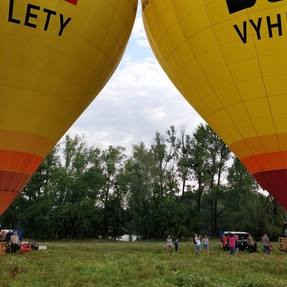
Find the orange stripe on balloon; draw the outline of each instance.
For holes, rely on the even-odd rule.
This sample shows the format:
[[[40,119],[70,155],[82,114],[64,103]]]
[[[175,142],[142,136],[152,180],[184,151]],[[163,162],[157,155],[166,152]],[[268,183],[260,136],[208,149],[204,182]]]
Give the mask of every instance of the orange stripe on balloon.
[[[42,162],[43,158],[37,155],[30,154],[21,152],[10,151],[0,150],[0,170],[14,172],[16,172],[29,175],[30,176],[33,174],[40,164]]]
[[[0,215],[6,211],[6,210],[14,200],[21,191],[29,179],[30,177],[29,175],[21,173],[6,171],[1,171],[0,169]]]
[[[22,132],[4,130],[0,130],[0,150],[5,150],[12,151],[10,150],[21,152],[38,155],[38,156],[45,157],[49,152],[52,148],[54,146],[55,142],[45,137],[40,136],[33,134]]]
[[[251,156],[241,159],[241,161],[248,170],[252,174],[260,172],[272,171],[277,170],[282,170],[287,169],[287,150],[282,152],[267,153],[265,154],[255,155]]]
[[[280,134],[274,134],[268,135],[249,138],[240,141],[234,142],[234,143],[230,145],[230,149],[241,159],[247,157],[258,154],[270,153],[282,151],[286,150],[287,152],[287,133],[282,133]]]

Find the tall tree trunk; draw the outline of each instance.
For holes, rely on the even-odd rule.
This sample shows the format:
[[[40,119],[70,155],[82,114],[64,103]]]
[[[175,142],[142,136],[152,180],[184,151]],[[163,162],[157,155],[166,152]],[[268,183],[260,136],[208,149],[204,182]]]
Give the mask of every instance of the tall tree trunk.
[[[107,184],[105,192],[104,203],[104,207],[103,220],[104,220],[103,224],[104,230],[103,234],[104,238],[107,238],[108,231],[109,219],[107,213],[107,203],[109,198],[109,194],[111,183],[111,181],[109,177]]]
[[[213,221],[214,211],[213,213],[214,206],[213,208],[214,204],[213,196],[214,192],[214,181],[215,171],[213,170],[211,177],[210,183],[209,188],[210,186],[210,191],[211,195],[209,201],[210,210],[209,211],[210,214],[209,227],[210,232],[213,234],[214,230],[213,229]]]
[[[218,176],[216,188],[215,187],[213,199],[214,200],[213,209],[213,234],[217,234],[217,226],[218,210],[217,212],[218,206],[218,192],[220,188],[221,177],[222,171],[222,163],[221,161],[220,166],[218,172]]]
[[[198,214],[200,214],[201,208],[201,202],[203,191],[203,189],[201,177],[202,176],[198,175],[198,188],[196,200],[196,210]]]
[[[183,197],[185,192],[186,180],[186,176],[183,176],[182,181],[182,189],[181,196]]]
[[[110,186],[110,178],[107,183],[107,185],[105,193],[104,204],[104,208],[106,208],[106,204],[108,200],[109,196]]]
[[[202,176],[198,175],[198,188],[196,196],[196,211],[198,219],[198,220],[195,225],[195,230],[198,234],[200,232],[201,220],[201,204],[203,192],[203,186],[202,182],[201,177]]]

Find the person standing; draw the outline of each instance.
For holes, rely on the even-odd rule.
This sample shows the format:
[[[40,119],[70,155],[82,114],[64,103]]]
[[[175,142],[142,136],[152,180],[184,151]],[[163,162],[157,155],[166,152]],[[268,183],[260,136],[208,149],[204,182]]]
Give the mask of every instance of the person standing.
[[[206,236],[208,235],[204,235],[202,239],[202,241],[203,249],[208,252],[209,252],[209,238]]]
[[[200,253],[201,246],[201,242],[199,236],[196,234],[195,233],[193,240],[195,250],[196,254],[197,257]]]
[[[4,242],[6,237],[6,233],[3,229],[2,231],[2,227],[0,227],[0,242]]]
[[[257,246],[255,241],[251,235],[249,234],[247,238],[247,248],[250,253],[252,252],[256,252],[257,250]]]
[[[229,238],[229,245],[230,255],[234,255],[235,254],[236,244],[236,239],[234,235],[235,234],[231,234]]]
[[[179,242],[178,237],[176,237],[173,243],[174,247],[176,252],[178,252],[179,246]]]
[[[225,248],[224,243],[224,231],[219,231],[219,237],[222,249],[223,248]]]
[[[171,256],[173,245],[172,239],[170,235],[168,235],[168,237],[166,241],[167,245],[168,252],[170,253]]]
[[[19,247],[19,237],[17,233],[17,231],[14,231],[12,236],[11,237],[11,252],[13,253],[17,251]]]
[[[271,253],[270,252],[270,241],[268,236],[266,233],[262,236],[261,241],[263,245],[263,252],[267,254]]]

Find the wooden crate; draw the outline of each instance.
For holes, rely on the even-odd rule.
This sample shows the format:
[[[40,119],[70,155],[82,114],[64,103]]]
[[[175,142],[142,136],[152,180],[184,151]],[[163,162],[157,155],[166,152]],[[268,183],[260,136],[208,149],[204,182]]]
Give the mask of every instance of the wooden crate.
[[[0,242],[0,254],[5,254],[6,252],[6,242]]]
[[[282,251],[286,251],[287,253],[287,237],[279,237],[279,243],[280,247],[278,248]]]

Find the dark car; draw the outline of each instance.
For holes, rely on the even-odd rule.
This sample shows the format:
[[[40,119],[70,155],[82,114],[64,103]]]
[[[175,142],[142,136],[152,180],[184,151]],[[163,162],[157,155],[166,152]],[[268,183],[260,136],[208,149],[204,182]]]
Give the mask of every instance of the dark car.
[[[229,239],[231,235],[234,235],[236,242],[236,249],[238,249],[242,251],[247,250],[248,250],[248,244],[247,239],[249,235],[250,234],[246,232],[230,231],[225,231],[223,235],[223,242],[222,242],[224,251],[225,250],[229,250]]]

